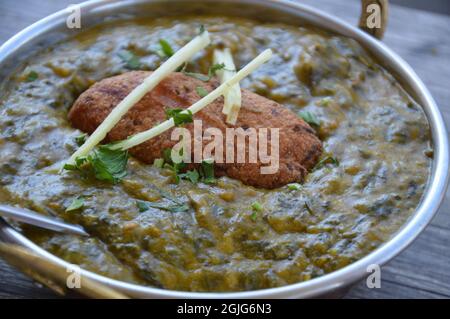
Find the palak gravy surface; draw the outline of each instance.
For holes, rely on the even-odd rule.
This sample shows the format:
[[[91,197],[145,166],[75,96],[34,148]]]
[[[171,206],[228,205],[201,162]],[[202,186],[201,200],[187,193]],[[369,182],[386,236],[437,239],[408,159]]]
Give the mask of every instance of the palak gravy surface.
[[[211,17],[191,17],[180,19],[163,19],[118,23],[90,30],[73,39],[60,43],[31,58],[0,95],[0,202],[14,204],[82,225],[91,235],[89,239],[20,226],[25,235],[45,249],[66,260],[103,275],[130,282],[168,289],[192,291],[240,291],[280,286],[303,281],[334,271],[361,258],[390,238],[415,210],[425,189],[432,159],[429,125],[421,108],[401,88],[355,41],[307,27],[296,27],[279,24],[263,24],[249,20]],[[242,86],[279,103],[296,113],[311,112],[320,120],[320,126],[315,128],[324,145],[325,155],[339,161],[326,160],[308,175],[306,182],[298,189],[286,186],[271,191],[249,187],[229,178],[220,178],[214,185],[182,181],[176,186],[169,171],[130,160],[127,177],[120,184],[112,185],[71,173],[57,174],[61,164],[78,148],[75,139],[81,132],[70,127],[67,117],[68,110],[80,93],[98,80],[134,69],[154,70],[165,60],[157,54],[160,39],[165,39],[177,50],[196,35],[199,25],[203,23],[212,35],[213,45],[196,56],[187,68],[191,71],[207,73],[214,47],[224,45],[231,48],[237,66],[241,67],[266,48],[271,48],[276,56],[242,82]],[[177,212],[159,208],[139,209],[138,201],[154,202],[163,208],[175,205],[188,205],[189,210]],[[84,197],[84,207],[65,213],[66,208],[79,196]],[[138,64],[123,59],[124,50],[138,59]],[[255,212],[251,205],[257,200],[263,209]]]

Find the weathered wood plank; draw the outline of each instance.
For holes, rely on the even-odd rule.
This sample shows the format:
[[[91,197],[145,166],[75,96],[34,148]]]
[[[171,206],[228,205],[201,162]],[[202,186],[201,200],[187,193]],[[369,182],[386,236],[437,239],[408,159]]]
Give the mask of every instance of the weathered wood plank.
[[[412,298],[423,299],[443,299],[449,297],[432,292],[401,285],[397,283],[388,281],[389,280],[382,280],[382,288],[378,289],[370,289],[366,287],[364,282],[359,283],[359,284],[352,288],[351,292],[345,296],[345,299],[408,299]],[[412,297],[411,293],[412,289],[414,291],[414,295]]]
[[[346,298],[450,298],[450,252],[448,248],[450,243],[450,231],[446,229],[433,226],[429,226],[417,241],[413,243],[410,247],[381,269],[381,288],[377,289],[368,289],[364,280],[357,285],[347,294]]]
[[[434,226],[430,226],[424,231],[419,240],[414,243],[406,250],[391,262],[383,268],[383,273],[388,280],[411,287],[435,292],[450,297],[450,274],[449,270],[450,260],[450,252],[448,248],[450,243],[450,231],[446,229]]]
[[[0,258],[0,298],[54,298],[59,296],[49,289],[34,283],[27,277],[13,268],[8,265]]]
[[[355,286],[348,294],[346,298],[450,298],[450,212],[450,192],[448,192],[441,210],[433,221],[416,242],[382,269],[382,287],[378,289],[368,289],[363,281]],[[410,64],[426,84],[435,98],[447,122],[450,123],[450,64],[448,60],[450,53],[450,18],[444,15],[432,14],[421,11],[392,6],[389,24],[384,42]],[[1,0],[0,5],[1,18],[0,23],[0,44],[6,40],[16,32],[42,17],[73,3],[82,2],[78,0],[50,0],[37,2],[33,0]],[[30,280],[0,260],[0,298],[46,298],[57,296],[52,291],[37,286]],[[355,25],[358,20],[360,8],[359,0],[344,1],[328,0],[298,0],[332,13]]]
[[[1,17],[0,22],[1,26],[0,31],[0,43],[2,43],[16,33],[36,21],[56,11],[66,7],[71,3],[78,3],[83,1],[76,0],[72,1],[62,0],[48,0],[44,1],[24,0],[19,1],[9,0],[2,0],[0,3],[0,9]]]

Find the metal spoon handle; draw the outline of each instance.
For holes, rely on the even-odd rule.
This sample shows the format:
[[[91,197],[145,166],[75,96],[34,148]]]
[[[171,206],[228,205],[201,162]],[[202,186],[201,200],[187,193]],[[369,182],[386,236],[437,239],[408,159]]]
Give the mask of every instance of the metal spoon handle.
[[[71,234],[86,236],[89,236],[84,230],[81,226],[70,224],[68,224],[53,218],[41,215],[25,209],[11,206],[4,205],[0,205],[0,216],[6,217],[25,223],[39,227],[64,233]]]

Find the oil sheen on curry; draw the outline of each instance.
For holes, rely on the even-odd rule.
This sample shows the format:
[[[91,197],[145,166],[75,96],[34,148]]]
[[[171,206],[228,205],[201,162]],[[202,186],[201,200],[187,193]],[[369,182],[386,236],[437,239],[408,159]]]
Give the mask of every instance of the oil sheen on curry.
[[[43,51],[29,59],[0,94],[0,202],[20,206],[83,226],[91,236],[86,238],[40,230],[31,226],[15,225],[29,238],[48,251],[70,262],[102,275],[132,283],[173,290],[211,292],[242,291],[276,287],[309,280],[341,268],[363,257],[389,239],[415,211],[426,187],[433,155],[429,125],[422,109],[405,92],[393,77],[377,64],[365,50],[353,40],[312,28],[263,23],[243,19],[193,16],[184,18],[128,21],[92,29]],[[299,160],[302,164],[295,176],[286,175],[273,182],[254,177],[251,170],[233,170],[217,167],[214,181],[181,179],[177,182],[172,169],[151,164],[157,156],[145,151],[131,151],[126,177],[114,184],[74,172],[59,173],[61,166],[78,147],[83,131],[91,133],[106,115],[97,120],[91,108],[71,111],[72,106],[86,107],[86,97],[107,81],[121,80],[118,87],[132,86],[168,59],[160,40],[176,51],[196,35],[201,24],[210,32],[212,44],[193,58],[186,67],[186,71],[207,74],[211,64],[213,49],[220,47],[230,48],[237,67],[241,68],[267,47],[274,51],[273,58],[241,82],[244,107],[248,101],[250,109],[261,107],[261,116],[254,116],[259,121],[271,122],[269,109],[282,110],[283,122],[274,117],[273,122],[281,126],[298,125],[300,133],[286,140],[290,152],[281,154],[288,164]],[[90,106],[110,111],[111,96],[104,96]],[[172,76],[185,83],[202,83],[178,73]],[[129,134],[112,131],[109,140],[121,139]],[[203,84],[209,90],[217,85],[214,78]],[[243,107],[239,125],[250,114]],[[312,154],[305,160],[305,149]]]

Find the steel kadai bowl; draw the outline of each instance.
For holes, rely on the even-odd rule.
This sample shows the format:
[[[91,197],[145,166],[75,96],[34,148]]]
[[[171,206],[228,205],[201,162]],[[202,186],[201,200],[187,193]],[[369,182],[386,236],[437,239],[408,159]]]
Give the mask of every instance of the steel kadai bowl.
[[[337,295],[353,283],[368,275],[367,269],[371,264],[383,265],[403,250],[415,239],[431,220],[445,194],[448,174],[448,146],[446,130],[442,117],[430,93],[409,65],[382,43],[371,36],[331,15],[322,12],[314,8],[288,1],[252,0],[168,1],[127,1],[111,0],[109,1],[89,1],[81,4],[82,29],[108,21],[137,17],[156,17],[206,13],[213,14],[247,17],[257,17],[261,20],[294,24],[305,22],[357,40],[362,45],[396,78],[416,101],[423,107],[431,127],[434,150],[434,160],[428,185],[422,200],[414,213],[397,233],[387,242],[365,257],[339,270],[308,281],[272,289],[227,293],[197,293],[166,290],[131,284],[115,280],[84,270],[82,276],[104,284],[133,297],[152,298],[302,298]],[[64,10],[43,19],[22,31],[4,44],[0,49],[0,83],[5,82],[16,67],[39,50],[75,34],[80,30],[67,28],[66,22],[69,12]],[[65,267],[69,266],[66,262],[42,249],[10,227],[0,223],[0,235],[5,241],[25,246],[37,254],[53,262]]]

